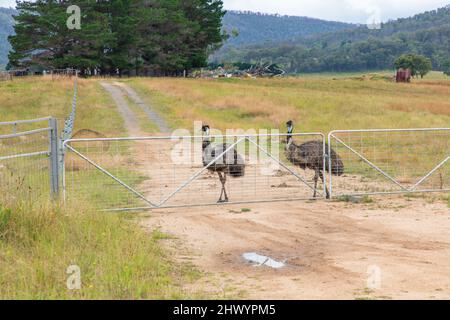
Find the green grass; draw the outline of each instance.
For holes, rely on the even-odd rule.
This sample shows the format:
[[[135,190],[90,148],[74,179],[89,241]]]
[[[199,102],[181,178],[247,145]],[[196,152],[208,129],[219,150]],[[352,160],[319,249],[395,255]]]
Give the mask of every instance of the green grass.
[[[59,130],[62,130],[64,126],[64,121],[71,111],[73,92],[73,79],[65,78],[52,81],[51,78],[33,77],[17,79],[11,82],[0,82],[0,117],[1,121],[11,121],[25,119],[29,119],[52,116],[58,119]],[[114,103],[108,94],[104,91],[96,80],[92,80],[78,79],[78,91],[77,112],[74,133],[82,129],[89,129],[97,131],[105,135],[119,134],[125,132],[124,124],[120,115],[117,111]],[[32,129],[41,124],[18,127],[19,131]],[[4,132],[8,128],[0,128],[0,133]]]
[[[450,196],[449,196],[445,198],[444,197],[444,201],[448,202],[447,203],[447,205],[450,209]]]
[[[66,171],[67,190],[68,202],[69,205],[74,205],[81,200],[91,203],[93,208],[100,210],[115,208],[127,208],[144,207],[148,204],[127,190],[117,182],[96,169],[90,168],[93,170]],[[128,185],[135,188],[140,183],[150,178],[133,171],[117,168],[105,168]]]
[[[346,72],[336,73],[332,72],[314,73],[308,73],[300,74],[294,77],[306,79],[321,79],[331,78],[335,79],[358,78],[365,77],[369,78],[380,79],[393,79],[395,74],[395,70],[379,70],[375,71],[369,71],[364,73],[360,72]],[[411,81],[416,82],[431,80],[447,80],[450,78],[440,71],[432,71],[424,77],[424,79],[419,78],[415,78]]]
[[[198,295],[186,296],[180,286],[181,282],[188,282],[188,278],[194,279],[192,271],[184,270],[187,266],[175,265],[159,243],[163,236],[157,231],[151,236],[144,233],[134,222],[130,222],[125,216],[111,215],[97,212],[80,204],[75,208],[66,210],[44,203],[37,204],[17,202],[8,207],[0,206],[0,261],[1,265],[0,282],[0,299],[159,299],[202,298]],[[67,278],[66,269],[72,265],[80,266],[81,274],[82,290],[69,290],[66,285]]]
[[[220,79],[216,80],[160,78],[156,79],[136,78],[125,80],[148,102],[157,108],[170,123],[173,118],[176,126],[192,129],[194,121],[203,121],[220,130],[235,128],[278,128],[285,133],[285,122],[290,119],[296,120],[296,132],[327,132],[338,129],[393,128],[418,127],[447,127],[450,120],[450,79],[435,80],[431,77],[408,84],[398,84],[382,80],[363,81],[343,78],[336,82],[332,77],[271,79]]]
[[[433,72],[423,79],[416,79],[410,84],[398,84],[385,79],[393,74],[390,70],[376,73],[366,74],[325,74],[276,79],[220,79],[134,78],[126,80],[146,101],[156,107],[170,123],[174,117],[176,126],[188,129],[194,134],[201,134],[193,131],[194,121],[201,121],[224,133],[229,129],[279,129],[282,133],[286,132],[285,124],[288,119],[295,120],[295,132],[321,132],[326,135],[333,130],[400,128],[415,128],[448,127],[450,122],[450,77],[446,77],[441,73]],[[422,177],[444,158],[446,147],[445,136],[420,135],[402,136],[398,134],[389,136],[382,134],[376,136],[369,134],[359,136],[355,135],[349,137],[352,146],[367,142],[366,147],[356,148],[394,177],[401,176],[403,171],[398,168],[409,168],[408,178]],[[357,156],[351,154],[342,146],[335,151],[346,156],[346,173],[351,174],[360,174],[373,178],[384,180],[376,171],[361,163]],[[379,152],[387,149],[394,150],[401,150],[388,156]],[[312,136],[303,139],[318,139]],[[413,173],[411,168],[417,168]]]
[[[139,122],[139,126],[141,130],[142,131],[147,134],[153,134],[158,132],[158,127],[154,123],[150,121],[148,116],[146,112],[139,106],[135,103],[134,102],[128,95],[125,97],[129,107],[134,113]]]
[[[114,205],[125,200],[126,191],[115,187],[101,188],[95,183],[107,177],[94,170],[68,172],[78,183],[85,193],[65,208],[49,202],[48,159],[44,160],[1,162],[0,174],[8,174],[8,183],[0,183],[0,299],[176,299],[205,298],[201,292],[184,292],[182,286],[203,276],[193,266],[175,261],[160,242],[168,237],[158,230],[143,231],[134,216],[107,213],[96,210],[103,204]],[[24,78],[0,83],[0,117],[2,121],[41,117],[50,115],[58,118],[61,130],[64,118],[69,114],[74,82],[68,79],[51,80],[42,78]],[[97,81],[79,79],[78,109],[75,130],[90,129],[108,136],[123,136],[126,132],[123,121],[114,103],[101,87]],[[67,290],[66,283],[68,278],[67,267],[77,265],[81,270],[82,290]],[[129,172],[124,169],[107,167],[116,174],[128,178],[127,183],[134,185],[148,178],[134,172]],[[1,144],[0,151],[18,151],[35,146],[35,140],[25,140],[18,143],[13,141],[13,145]],[[123,144],[120,155],[125,159],[130,146]]]
[[[97,131],[108,137],[111,136],[123,136],[126,132],[123,119],[118,112],[117,107],[110,96],[101,86],[97,80],[82,80],[79,83],[79,92],[78,99],[77,116],[75,124],[74,133],[82,129],[88,129]]]

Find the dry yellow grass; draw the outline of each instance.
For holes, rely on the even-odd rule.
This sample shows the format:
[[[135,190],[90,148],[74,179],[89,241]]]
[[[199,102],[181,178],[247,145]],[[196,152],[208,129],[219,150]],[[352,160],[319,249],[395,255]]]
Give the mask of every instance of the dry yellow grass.
[[[213,80],[181,79],[166,78],[162,79],[131,79],[126,81],[136,88],[141,95],[158,108],[175,127],[182,126],[192,129],[192,121],[202,120],[219,129],[234,128],[279,128],[284,130],[284,123],[289,119],[296,120],[298,131],[316,131],[326,132],[339,129],[389,128],[428,127],[448,127],[450,123],[450,80],[428,80],[418,81],[408,85],[392,83],[384,80],[361,81],[352,79],[312,78],[262,79],[235,79]]]
[[[26,77],[22,78],[15,78],[14,82],[0,82],[0,121],[10,121],[24,119],[31,119],[41,117],[52,116],[58,119],[59,127],[61,130],[64,125],[64,120],[70,113],[73,94],[73,79],[67,78],[61,78],[53,80],[49,77]],[[78,92],[77,115],[74,132],[83,129],[92,129],[100,132],[105,135],[120,134],[125,132],[123,120],[118,113],[114,103],[107,93],[103,91],[97,80],[78,79],[79,88]]]
[[[0,172],[11,176],[6,184],[0,173],[0,299],[149,299],[202,298],[201,293],[183,291],[182,285],[197,277],[197,271],[188,264],[176,263],[159,242],[167,236],[156,230],[146,234],[131,216],[107,214],[98,211],[94,199],[103,198],[112,203],[122,194],[121,190],[100,189],[92,181],[96,178],[86,179],[87,199],[79,200],[73,205],[62,207],[49,201],[48,175],[47,171],[48,159],[27,158],[27,162],[14,161],[0,163]],[[0,121],[6,121],[51,116],[58,117],[61,130],[65,117],[70,113],[73,90],[73,79],[60,79],[56,81],[46,78],[31,77],[0,83]],[[80,79],[75,131],[82,129],[92,129],[106,135],[123,135],[125,131],[123,120],[117,111],[117,107],[97,81]],[[77,265],[81,271],[81,290],[69,290],[66,284],[68,277],[66,270],[71,265]],[[9,148],[16,143],[17,151],[24,152],[24,147],[36,146],[36,138],[4,143]],[[126,156],[110,157],[110,166],[121,167]],[[77,165],[81,167],[88,164],[78,159]],[[48,146],[47,137],[43,136],[44,148]],[[129,179],[139,180],[135,175]],[[20,127],[20,131],[29,129]],[[103,175],[97,171],[97,176]]]

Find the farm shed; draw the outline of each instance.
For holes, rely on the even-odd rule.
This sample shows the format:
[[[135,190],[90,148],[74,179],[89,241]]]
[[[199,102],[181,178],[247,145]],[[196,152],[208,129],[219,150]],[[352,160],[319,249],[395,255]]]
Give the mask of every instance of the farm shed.
[[[409,83],[411,80],[412,73],[410,69],[404,69],[402,68],[397,70],[396,78],[396,82],[399,83]]]

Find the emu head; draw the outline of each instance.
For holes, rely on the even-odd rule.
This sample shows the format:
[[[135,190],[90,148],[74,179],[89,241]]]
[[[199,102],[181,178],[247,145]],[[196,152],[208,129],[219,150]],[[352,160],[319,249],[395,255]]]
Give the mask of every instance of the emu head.
[[[288,134],[292,134],[294,129],[294,124],[292,120],[290,120],[286,123],[287,129]]]
[[[210,145],[211,142],[210,137],[210,126],[208,125],[203,125],[202,128],[203,137],[202,141],[202,145],[203,149],[206,149],[207,146]]]
[[[202,131],[204,136],[209,136],[210,130],[210,126],[208,125],[203,125],[202,127]]]

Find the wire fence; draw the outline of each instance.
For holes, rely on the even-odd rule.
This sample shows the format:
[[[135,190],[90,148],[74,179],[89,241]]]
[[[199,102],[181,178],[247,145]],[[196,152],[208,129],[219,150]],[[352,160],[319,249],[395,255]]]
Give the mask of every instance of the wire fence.
[[[8,203],[12,201],[23,200],[37,200],[43,197],[48,198],[50,194],[56,194],[58,191],[58,173],[54,173],[56,157],[52,157],[57,151],[57,124],[56,119],[50,118],[0,123],[0,127],[3,132],[0,136],[0,196],[1,202]],[[10,133],[3,133],[8,130]]]
[[[238,166],[230,167],[224,184],[229,203],[245,203],[286,200],[313,199],[315,186],[315,172],[311,170],[303,170],[299,165],[287,160],[285,153],[285,145],[286,135],[257,135],[253,136],[220,136],[212,137],[210,146],[216,148],[206,160],[203,137],[158,137],[103,139],[80,139],[66,141],[65,170],[63,175],[65,196],[68,203],[76,203],[81,199],[86,199],[95,204],[101,209],[125,210],[130,209],[174,207],[217,204],[222,198],[222,181],[219,174],[223,168],[222,164],[244,164],[245,169]],[[297,145],[310,141],[317,141],[320,151],[325,150],[325,139],[321,133],[294,134]],[[324,198],[324,185],[319,179],[315,198]],[[323,170],[325,164],[322,156],[316,165]],[[237,155],[231,160],[227,158],[230,154]],[[234,163],[239,157],[240,163]],[[226,141],[226,148],[222,147]]]
[[[340,177],[329,176],[329,180],[334,196],[351,195],[365,195],[390,193],[435,192],[450,191],[450,128],[437,128],[433,129],[366,130],[336,131],[329,133],[329,144],[339,155],[346,167],[346,173]]]
[[[77,108],[78,85],[78,81],[77,72],[75,72],[74,87],[73,92],[74,90],[73,97],[71,107],[71,111],[69,115],[66,119],[65,121],[64,128],[61,134],[61,141],[65,141],[71,138],[72,136],[75,123]]]
[[[0,71],[0,81],[11,81],[12,79],[12,77],[10,73],[5,71]]]
[[[50,74],[53,80],[61,78],[73,77],[77,77],[78,75],[78,70],[70,68],[66,68],[68,69],[52,69],[50,72]]]
[[[55,198],[60,192],[60,175],[62,171],[63,160],[62,141],[69,139],[72,135],[75,121],[78,89],[77,71],[72,69],[52,70],[52,76],[70,77],[74,76],[74,91],[71,108],[71,112],[67,118],[59,140],[58,135],[57,119],[49,117],[30,120],[21,120],[6,122],[0,122],[0,186],[2,194],[0,198],[4,201],[12,201],[16,199],[27,199],[36,200],[43,197],[48,198],[50,194]],[[19,71],[6,72],[11,76]]]

